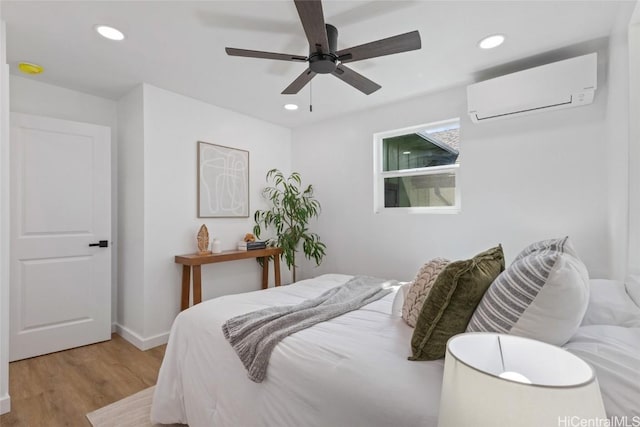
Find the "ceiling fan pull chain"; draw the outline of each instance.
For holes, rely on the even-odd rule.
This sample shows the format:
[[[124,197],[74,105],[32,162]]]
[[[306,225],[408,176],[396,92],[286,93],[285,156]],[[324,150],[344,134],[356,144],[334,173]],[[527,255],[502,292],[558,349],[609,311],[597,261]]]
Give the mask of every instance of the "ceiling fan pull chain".
[[[309,95],[310,99],[309,104],[309,111],[312,112],[312,82],[309,82],[309,88],[310,90]]]

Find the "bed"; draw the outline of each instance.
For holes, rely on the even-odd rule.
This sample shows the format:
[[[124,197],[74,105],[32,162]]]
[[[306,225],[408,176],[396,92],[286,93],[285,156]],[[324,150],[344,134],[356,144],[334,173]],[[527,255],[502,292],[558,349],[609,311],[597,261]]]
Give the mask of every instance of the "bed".
[[[437,426],[444,360],[415,362],[407,360],[411,350],[409,345],[413,331],[398,314],[397,286],[391,294],[364,307],[285,338],[274,350],[269,363],[266,379],[260,384],[251,381],[237,355],[222,334],[221,326],[230,317],[270,306],[296,304],[346,282],[354,276],[329,274],[287,286],[209,300],[180,313],[173,326],[154,396],[151,417],[155,423],[188,423],[190,427],[209,426]],[[582,325],[565,347],[593,365],[599,380],[608,416],[640,416],[640,308],[633,304],[612,311],[610,299],[600,303],[594,294],[624,298],[618,282],[599,281]]]
[[[162,423],[187,423],[191,426],[376,426],[405,425],[436,426],[443,366],[443,360],[417,363],[406,360],[410,350],[408,346],[413,330],[398,316],[391,316],[395,292],[360,309],[294,334],[281,342],[272,353],[266,378],[261,384],[252,382],[234,351],[222,334],[221,327],[226,320],[239,314],[275,305],[297,304],[348,281],[353,276],[330,274],[291,285],[238,295],[230,295],[203,302],[181,313],[174,323],[156,388],[152,410],[152,421]]]

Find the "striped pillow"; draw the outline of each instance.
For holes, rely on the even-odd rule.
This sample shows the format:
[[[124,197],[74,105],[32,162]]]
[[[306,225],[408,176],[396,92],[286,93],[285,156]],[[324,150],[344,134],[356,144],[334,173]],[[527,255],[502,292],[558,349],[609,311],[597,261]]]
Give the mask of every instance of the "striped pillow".
[[[542,245],[543,242],[529,246],[516,259],[493,283],[476,309],[467,327],[467,332],[497,332],[527,337],[557,345],[561,345],[568,341],[579,326],[585,313],[589,298],[589,289],[588,274],[585,266],[577,257],[567,238],[555,240],[553,244]]]
[[[515,259],[514,262],[534,253],[545,251],[556,251],[569,254],[579,259],[578,255],[571,243],[568,236],[562,238],[550,239],[537,242],[531,244],[521,251]]]

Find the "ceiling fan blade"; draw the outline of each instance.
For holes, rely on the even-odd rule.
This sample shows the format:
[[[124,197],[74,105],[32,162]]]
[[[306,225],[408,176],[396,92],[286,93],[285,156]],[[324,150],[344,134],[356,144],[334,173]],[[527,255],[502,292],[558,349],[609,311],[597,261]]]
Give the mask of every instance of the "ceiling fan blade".
[[[269,59],[290,61],[307,62],[307,57],[296,55],[277,53],[268,52],[233,48],[226,47],[225,50],[228,55],[232,56],[249,57],[254,58]]]
[[[281,94],[297,94],[317,73],[311,70],[312,69],[307,69],[290,84]]]
[[[330,53],[328,40],[321,0],[294,0],[300,19],[310,46],[310,50],[314,52],[319,51],[326,54]]]
[[[339,60],[343,63],[353,62],[365,59],[394,54],[419,49],[421,48],[421,40],[418,30],[411,32],[383,39],[357,46],[341,50],[336,52]]]
[[[381,86],[365,77],[353,70],[343,65],[339,65],[333,73],[333,75],[337,77],[346,83],[350,85],[359,90],[367,95],[369,95],[374,92],[381,88]]]

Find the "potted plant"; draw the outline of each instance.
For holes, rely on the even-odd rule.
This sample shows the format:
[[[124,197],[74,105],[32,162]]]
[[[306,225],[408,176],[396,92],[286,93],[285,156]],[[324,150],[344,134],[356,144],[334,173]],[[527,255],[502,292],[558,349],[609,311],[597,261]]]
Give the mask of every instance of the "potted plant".
[[[314,260],[319,266],[325,254],[326,245],[321,242],[318,235],[309,231],[308,226],[310,219],[318,217],[321,209],[320,203],[314,198],[312,185],[302,188],[300,173],[294,172],[287,178],[277,169],[271,169],[266,176],[266,180],[272,184],[264,189],[262,194],[272,204],[271,208],[264,210],[257,210],[254,215],[255,225],[253,230],[255,235],[259,238],[262,231],[273,228],[277,236],[271,242],[283,250],[283,256],[287,266],[292,271],[294,283],[296,280],[296,255],[301,242],[305,258]]]

